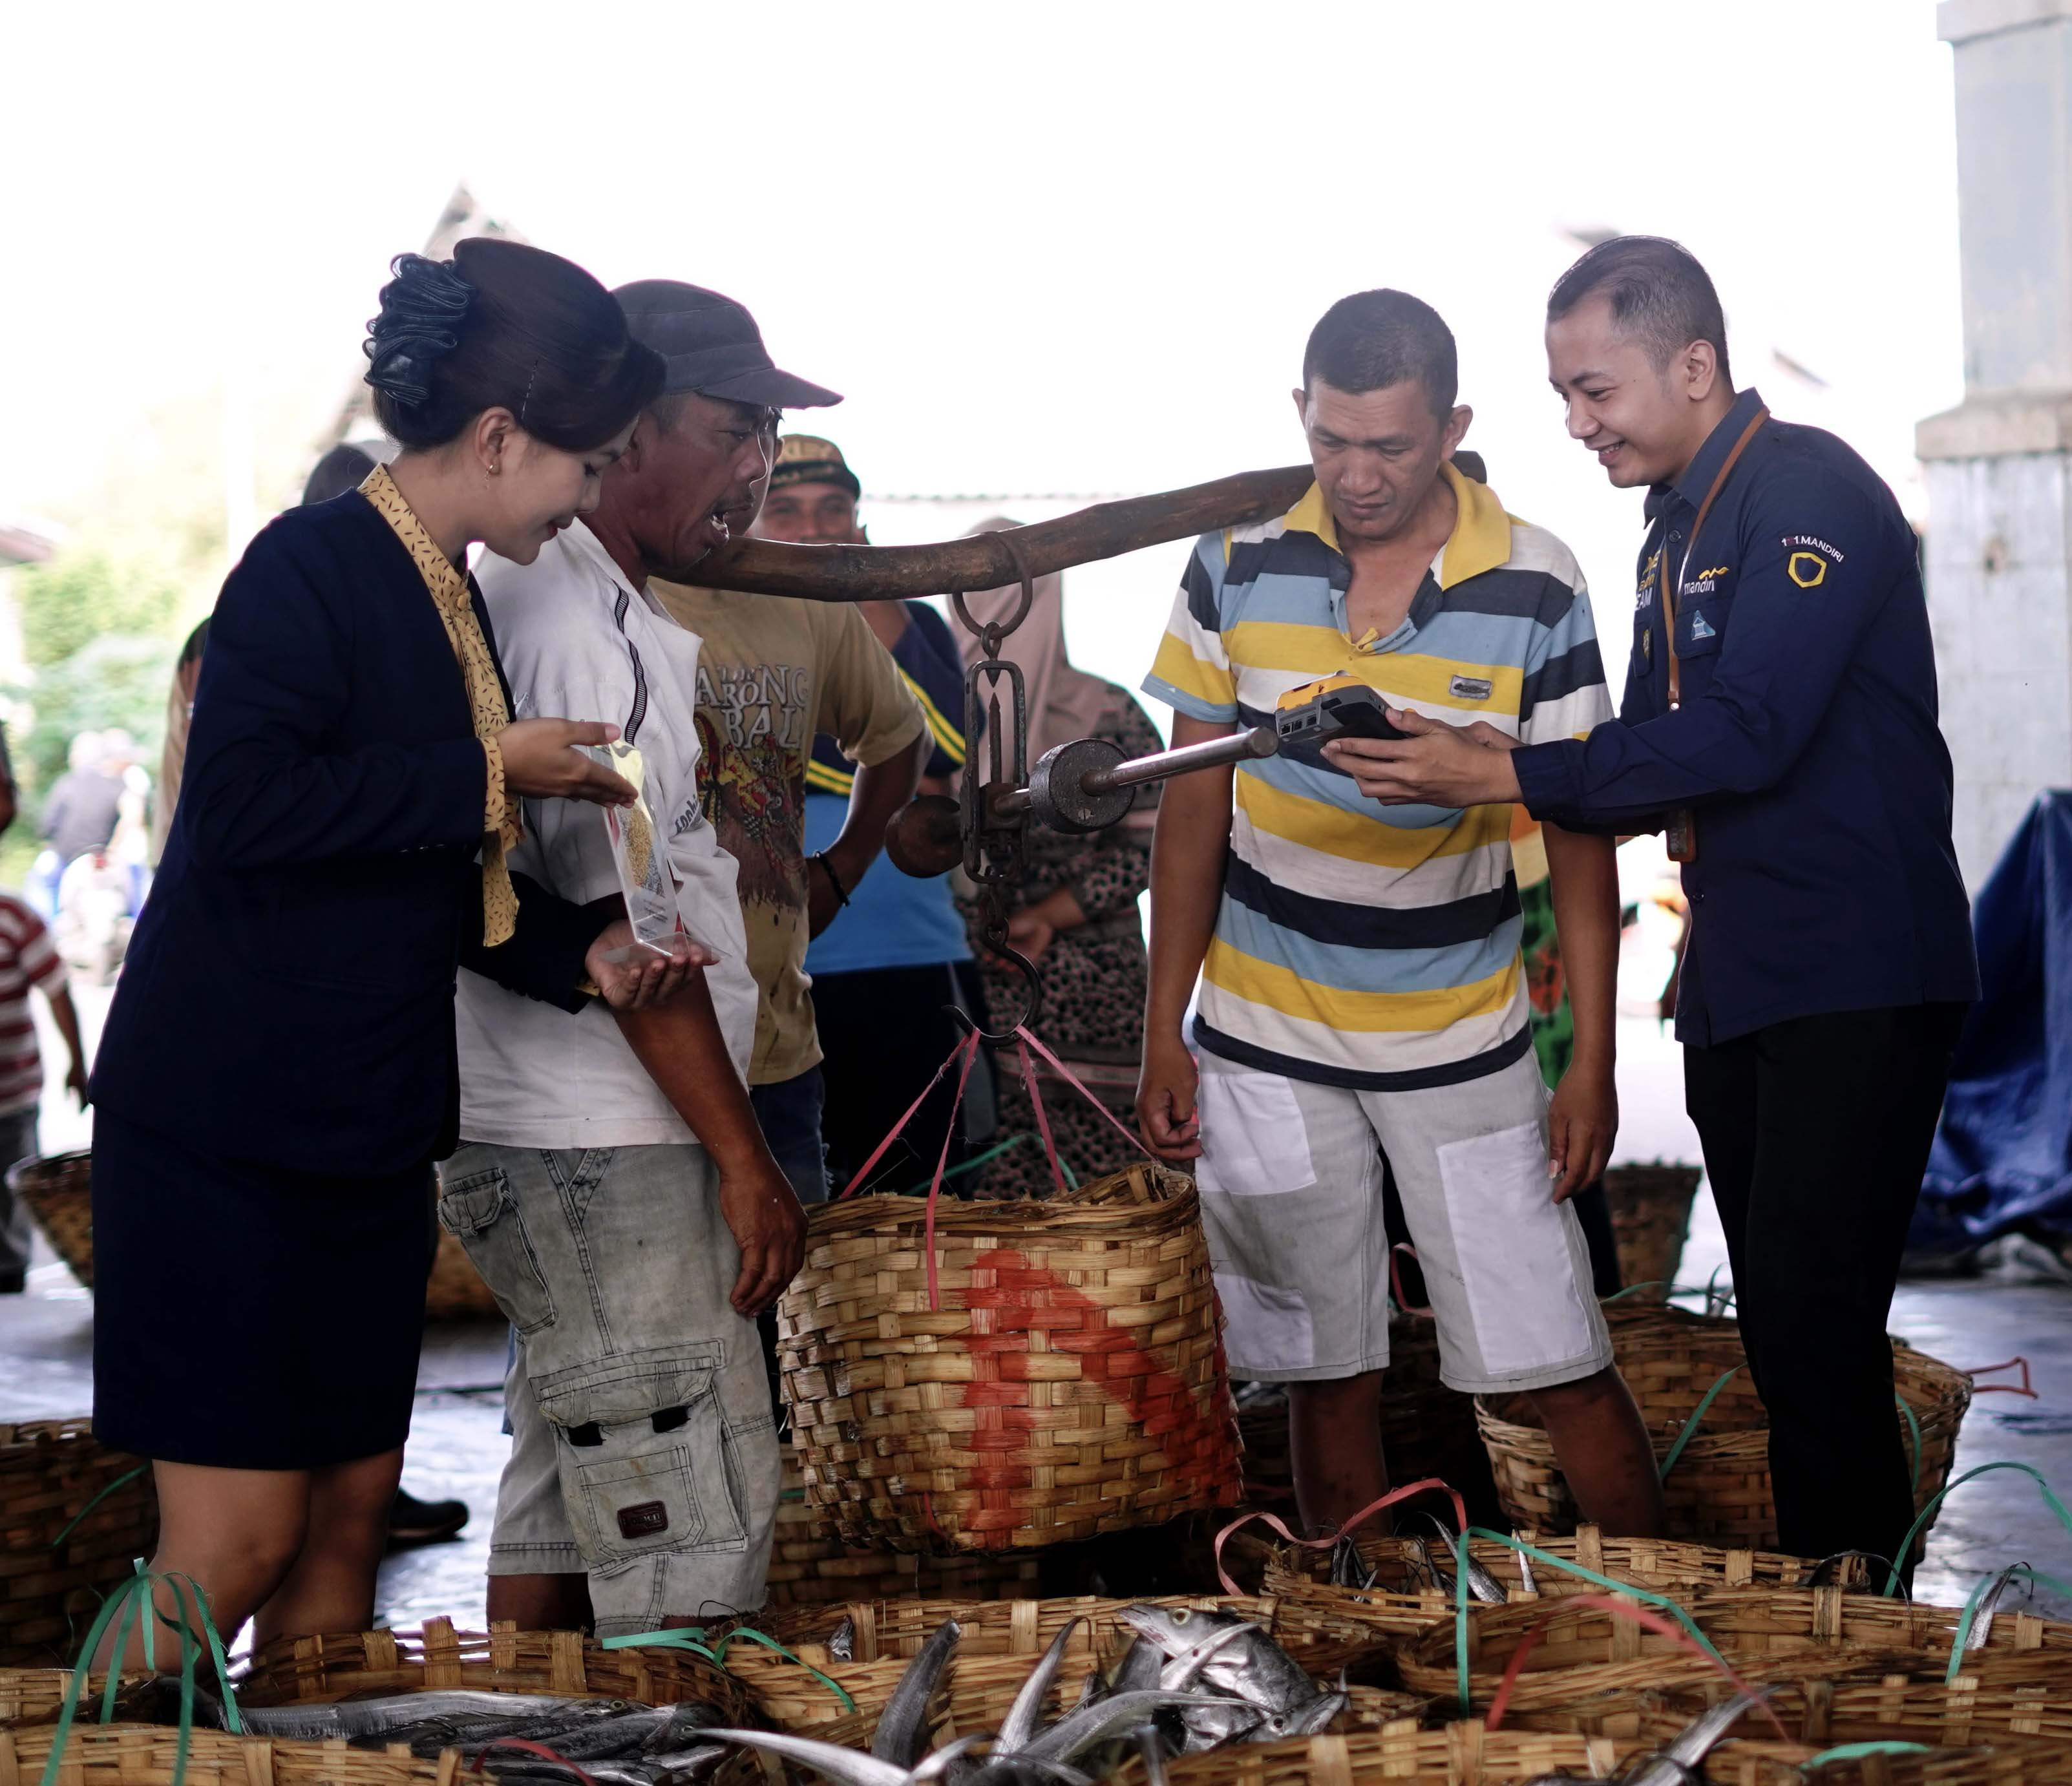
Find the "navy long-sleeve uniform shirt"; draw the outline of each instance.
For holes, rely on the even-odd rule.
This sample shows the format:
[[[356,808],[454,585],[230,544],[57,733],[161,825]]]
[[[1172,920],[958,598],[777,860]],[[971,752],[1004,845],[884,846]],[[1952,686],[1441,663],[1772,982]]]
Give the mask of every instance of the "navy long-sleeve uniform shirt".
[[[1762,404],[1753,389],[1742,393],[1679,480],[1649,492],[1629,674],[1620,716],[1581,739],[1520,749],[1513,755],[1523,801],[1534,816],[1575,829],[1658,831],[1674,808],[1695,809],[1697,857],[1682,868],[1692,922],[1675,1022],[1679,1041],[1708,1046],[1798,1016],[1975,998],[1979,987],[1966,897],[1951,843],[1951,762],[1939,731],[1934,656],[1914,535],[1890,491],[1855,451],[1824,431],[1769,420],[1749,443],[1694,541],[1690,532],[1712,478]],[[1675,584],[1682,704],[1669,710],[1665,619],[1658,590],[1663,553]]]
[[[94,1102],[216,1156],[332,1175],[396,1173],[451,1151],[458,1101],[454,1004],[462,963],[516,990],[574,1011],[586,947],[613,914],[561,901],[520,875],[517,934],[495,950],[483,947],[480,866],[488,771],[459,667],[421,573],[387,521],[356,492],[286,512],[255,538],[219,597],[199,686],[180,796],[162,868],[135,932],[105,1029],[91,1085]],[[475,614],[494,640],[478,593]]]

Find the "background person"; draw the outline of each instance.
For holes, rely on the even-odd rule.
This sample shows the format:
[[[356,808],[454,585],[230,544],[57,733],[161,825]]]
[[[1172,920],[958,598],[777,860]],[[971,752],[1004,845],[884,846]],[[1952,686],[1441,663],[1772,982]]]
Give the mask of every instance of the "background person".
[[[1137,900],[1149,883],[1151,834],[1158,808],[1160,784],[1149,784],[1119,823],[1091,835],[1071,836],[1032,822],[1026,833],[1023,881],[1007,889],[1009,942],[1038,968],[1044,985],[1043,1004],[1031,1027],[1117,1121],[1129,1125],[1141,1058],[1146,958]],[[1030,766],[1057,745],[1087,736],[1109,739],[1129,758],[1157,752],[1163,743],[1143,708],[1123,688],[1071,665],[1065,642],[1062,576],[1035,577],[1031,612],[1002,644],[1001,657],[1021,667],[1026,691]],[[1121,1131],[1031,1051],[1035,1077],[1059,1155],[1082,1181],[1124,1168],[1141,1156]],[[985,1169],[989,1195],[1047,1195],[1054,1185],[1018,1057],[996,1061],[1000,1135],[1030,1136]],[[987,998],[987,1027],[997,1032],[1022,1020],[1029,1000],[1023,977],[985,950],[979,905],[967,897],[964,909]],[[1020,585],[967,595],[966,607],[980,624],[1009,618],[1021,602]],[[959,648],[967,667],[980,655],[977,638],[959,628]],[[1018,523],[996,516],[970,529],[973,534],[1003,530]]]
[[[1412,740],[1340,746],[1361,787],[1384,802],[1516,800],[1554,823],[1680,833],[1691,922],[1675,1007],[1688,1097],[1729,1246],[1741,1334],[1766,1410],[1781,1548],[1810,1558],[1856,1547],[1896,1560],[1914,1511],[1885,1324],[1964,1008],[1979,988],[1967,906],[1951,840],[1951,763],[1937,723],[1936,668],[1914,536],[1890,492],[1860,457],[1833,435],[1771,419],[1757,392],[1733,390],[1720,299],[1696,257],[1666,239],[1622,236],[1592,248],[1557,281],[1548,301],[1548,364],[1572,437],[1597,457],[1615,488],[1648,488],[1632,651],[1622,714],[1581,739],[1528,742],[1411,719]]]
[[[42,992],[70,1057],[64,1083],[84,1107],[88,1076],[78,1019],[55,941],[40,918],[24,901],[0,892],[0,1294],[24,1291],[32,1243],[32,1222],[4,1184],[6,1173],[17,1163],[37,1154],[39,1106],[44,1078],[41,1053],[28,996],[31,986]]]
[[[1601,1172],[1617,1127],[1613,1057],[1618,897],[1611,840],[1548,830],[1546,840],[1574,993],[1576,1055],[1550,1106],[1532,1048],[1507,807],[1443,801],[1402,812],[1373,803],[1341,771],[1283,756],[1179,778],[1166,789],[1153,864],[1153,972],[1140,1106],[1146,1140],[1168,1158],[1195,1158],[1233,1375],[1288,1383],[1296,1493],[1305,1522],[1323,1533],[1387,1490],[1378,1415],[1388,1347],[1388,1246],[1380,1205],[1386,1156],[1437,1323],[1443,1381],[1464,1394],[1529,1394],[1585,1516],[1612,1531],[1648,1536],[1660,1529],[1662,1496],[1645,1427],[1616,1369],[1570,1194]],[[1221,736],[1314,681],[1345,673],[1406,705],[1490,715],[1494,729],[1533,738],[1568,737],[1609,709],[1588,597],[1572,555],[1447,462],[1473,417],[1457,405],[1455,342],[1437,313],[1408,294],[1381,289],[1341,299],[1311,332],[1294,400],[1317,475],[1314,487],[1280,520],[1204,536],[1192,555],[1146,690],[1174,704],[1176,745]],[[1198,1070],[1181,1026],[1198,973]]]
[[[923,1091],[963,1035],[949,1009],[979,1010],[983,1001],[948,876],[916,878],[888,867],[868,875],[807,951],[825,1090],[823,1127],[832,1186],[846,1186]],[[948,625],[931,606],[919,601],[878,601],[856,605],[925,715],[931,747],[917,791],[949,795],[967,760],[962,667]],[[832,441],[796,434],[782,438],[757,528],[759,537],[802,544],[868,544],[857,514],[861,484]],[[857,767],[832,736],[818,734],[806,772],[804,847],[809,856],[834,844],[848,823]],[[942,1081],[874,1168],[866,1189],[905,1189],[933,1174],[950,1125],[955,1087]],[[992,1106],[989,1086],[975,1127],[971,1085],[949,1142],[947,1161],[952,1170],[964,1162],[966,1133],[985,1134]]]
[[[623,1004],[680,991],[689,952],[629,967],[609,959],[630,930],[508,873],[520,795],[627,799],[631,790],[573,746],[607,738],[608,727],[549,718],[514,724],[464,555],[479,540],[522,560],[584,508],[663,375],[600,285],[558,257],[503,240],[464,240],[447,264],[401,257],[368,343],[377,413],[405,450],[354,495],[279,516],[249,547],[218,599],[167,856],[112,1004],[94,1074],[95,1432],[104,1444],[152,1460],[161,1517],[154,1569],[185,1573],[204,1591],[226,1640],[256,1613],[257,1636],[367,1628],[415,1389],[429,1252],[430,1162],[452,1146],[456,1116],[453,983],[462,961],[572,1011],[590,983]],[[193,1366],[196,1345],[222,1332],[240,1336],[239,1394],[227,1397]]]

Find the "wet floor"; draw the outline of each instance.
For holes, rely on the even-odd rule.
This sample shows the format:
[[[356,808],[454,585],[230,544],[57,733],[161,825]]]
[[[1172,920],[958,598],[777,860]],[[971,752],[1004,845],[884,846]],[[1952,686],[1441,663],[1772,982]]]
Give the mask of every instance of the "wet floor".
[[[473,1515],[458,1540],[394,1554],[384,1566],[377,1605],[380,1622],[402,1628],[444,1614],[467,1629],[482,1628],[489,1520],[507,1442],[500,1433],[504,1332],[488,1324],[435,1327],[428,1332],[404,1480],[421,1498],[463,1500]],[[1972,1279],[1901,1285],[1891,1330],[1947,1363],[1969,1369],[2025,1356],[2037,1396],[1980,1394],[1962,1429],[1955,1473],[2001,1459],[2030,1464],[2072,1500],[2072,1285]],[[1955,1492],[1936,1527],[1916,1587],[1922,1599],[1959,1603],[1982,1575],[2018,1561],[2072,1580],[2072,1542],[2029,1476],[2004,1470],[1982,1476]],[[0,1297],[0,1420],[80,1416],[91,1409],[91,1297],[45,1254],[24,1295]],[[1619,1157],[1644,1160],[1697,1157],[1682,1110],[1674,1048],[1651,1024],[1630,1020],[1622,1023],[1620,1086],[1624,1119]],[[1680,1280],[1702,1284],[1725,1253],[1709,1201],[1701,1193]],[[2044,1595],[2038,1610],[2072,1618],[2072,1599]],[[60,1143],[47,1131],[44,1145],[79,1144],[68,1132]],[[1990,1381],[2019,1382],[2018,1373],[2004,1372]]]

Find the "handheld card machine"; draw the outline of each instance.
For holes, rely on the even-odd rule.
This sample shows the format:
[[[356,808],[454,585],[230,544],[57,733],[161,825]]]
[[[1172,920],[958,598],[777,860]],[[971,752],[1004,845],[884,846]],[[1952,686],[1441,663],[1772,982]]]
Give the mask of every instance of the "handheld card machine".
[[[1350,737],[1398,740],[1409,736],[1388,721],[1386,697],[1357,677],[1344,672],[1297,688],[1280,696],[1274,718],[1281,756],[1342,774],[1322,753],[1322,746],[1335,739]]]

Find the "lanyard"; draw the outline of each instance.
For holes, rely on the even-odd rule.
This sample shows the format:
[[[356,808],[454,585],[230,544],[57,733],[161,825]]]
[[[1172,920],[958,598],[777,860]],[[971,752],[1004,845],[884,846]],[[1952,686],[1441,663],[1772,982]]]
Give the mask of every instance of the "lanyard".
[[[1681,589],[1689,561],[1709,511],[1741,454],[1762,424],[1770,418],[1766,408],[1758,408],[1716,471],[1702,500],[1676,571],[1673,589],[1670,577],[1667,530],[1658,562],[1667,658],[1667,704],[1672,712],[1680,705],[1680,665],[1675,643],[1676,619],[1674,591]]]

